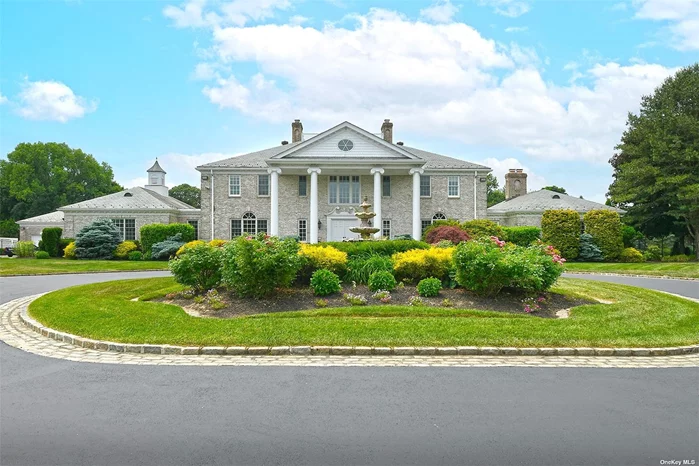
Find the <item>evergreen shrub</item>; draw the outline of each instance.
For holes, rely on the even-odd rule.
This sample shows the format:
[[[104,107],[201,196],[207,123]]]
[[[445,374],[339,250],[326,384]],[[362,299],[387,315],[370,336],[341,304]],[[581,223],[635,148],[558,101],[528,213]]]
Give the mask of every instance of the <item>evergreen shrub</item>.
[[[151,246],[150,260],[167,260],[174,256],[176,253],[185,243],[182,238],[182,233],[178,233],[173,236],[167,238],[163,241],[156,243]]]
[[[438,296],[440,289],[441,291],[442,283],[438,278],[431,277],[422,280],[418,283],[417,287],[417,291],[420,296],[425,297],[433,297]]]
[[[644,262],[644,258],[642,253],[634,248],[630,247],[622,250],[619,259],[622,262],[631,262],[635,263],[640,262]]]
[[[44,228],[42,231],[42,249],[48,253],[50,257],[59,257],[59,245],[63,229],[55,226],[50,228]]]
[[[368,288],[372,291],[384,290],[385,291],[391,291],[395,289],[397,284],[395,278],[391,272],[383,271],[379,271],[371,274],[368,281]]]
[[[503,240],[513,243],[519,246],[529,246],[541,238],[541,229],[534,226],[518,226],[514,227],[503,227],[504,235]]]
[[[98,219],[81,229],[76,236],[75,244],[76,248],[75,252],[78,259],[111,259],[116,248],[121,242],[120,233],[110,219]]]
[[[195,240],[195,231],[193,226],[189,224],[174,223],[172,224],[149,224],[141,227],[140,232],[141,249],[145,255],[152,253],[152,246],[157,243],[165,241],[168,238],[180,233],[182,242],[186,243]]]
[[[649,245],[643,253],[645,261],[660,261],[662,257],[662,252],[659,246],[655,245]]]
[[[35,254],[35,258],[38,259],[49,259],[50,257],[49,253],[45,251],[37,251]]]
[[[323,245],[318,245],[300,244],[300,249],[299,253],[302,259],[303,264],[298,276],[299,282],[306,284],[308,283],[312,274],[317,270],[322,269],[326,269],[339,276],[345,275],[347,267],[347,253],[332,246]]]
[[[379,254],[387,256],[391,256],[398,252],[402,252],[414,249],[429,249],[430,245],[422,241],[398,239],[392,240],[361,241],[351,242],[326,242],[322,244],[328,246],[332,246],[341,251],[346,252],[349,258],[361,255],[375,254]]]
[[[64,249],[63,257],[66,259],[76,259],[76,246],[75,241],[73,241],[67,245]]]
[[[577,260],[585,262],[600,262],[604,260],[604,257],[601,250],[595,243],[593,238],[590,234],[584,233],[580,235],[580,243],[579,254]]]
[[[444,281],[448,280],[450,271],[453,267],[453,255],[455,248],[433,248],[426,250],[417,249],[395,254],[392,258],[395,276],[400,280],[408,280],[413,282],[417,282],[425,278],[434,277]]]
[[[542,234],[542,241],[553,246],[560,251],[561,255],[567,259],[572,260],[578,258],[580,244],[581,224],[580,215],[574,210],[569,209],[565,210],[548,210],[543,213],[541,226]]]
[[[599,248],[600,248],[606,261],[613,261],[619,259],[621,253],[624,247],[622,230],[623,226],[619,215],[616,211],[600,209],[587,212],[583,218],[585,228],[585,232],[590,234]]]
[[[138,250],[137,244],[133,241],[128,240],[120,243],[114,251],[114,255],[116,259],[124,260],[128,258],[129,253]]]
[[[128,254],[128,260],[133,261],[139,261],[143,260],[143,254],[141,251],[135,250],[137,251],[133,251]]]
[[[59,241],[59,250],[58,257],[64,257],[65,248],[70,244],[74,242],[74,238],[61,238]]]
[[[471,238],[487,238],[494,236],[500,239],[504,239],[505,233],[502,227],[494,221],[483,219],[475,219],[477,220],[466,221],[461,224],[461,228],[468,233]]]

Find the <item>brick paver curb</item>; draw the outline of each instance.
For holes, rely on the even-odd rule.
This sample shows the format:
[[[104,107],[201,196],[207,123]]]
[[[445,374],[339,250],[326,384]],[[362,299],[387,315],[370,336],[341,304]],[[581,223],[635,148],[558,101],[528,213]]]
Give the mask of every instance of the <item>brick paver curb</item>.
[[[144,343],[140,344],[122,343],[96,340],[55,330],[44,326],[28,315],[28,304],[41,295],[23,299],[23,303],[19,309],[19,320],[32,330],[48,338],[83,348],[120,353],[132,353],[170,355],[272,355],[276,356],[295,355],[384,356],[438,356],[457,355],[480,356],[542,356],[546,357],[557,356],[618,356],[622,357],[645,356],[672,356],[699,353],[699,345],[653,348],[594,348],[590,347],[562,348],[537,348],[457,346],[453,347],[377,347],[355,346],[217,346],[185,346],[153,344]]]
[[[644,278],[672,280],[699,281],[699,278],[687,277],[680,277],[664,275],[633,274],[614,273],[608,272],[575,271],[564,271],[565,274],[576,275],[595,275],[606,276],[623,277]]]

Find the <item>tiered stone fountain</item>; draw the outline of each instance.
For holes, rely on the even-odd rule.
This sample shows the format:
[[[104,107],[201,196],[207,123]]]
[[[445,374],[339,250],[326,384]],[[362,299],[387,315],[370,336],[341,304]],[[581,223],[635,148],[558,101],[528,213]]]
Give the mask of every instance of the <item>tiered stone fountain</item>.
[[[375,228],[369,225],[369,220],[376,216],[376,212],[369,212],[369,208],[372,206],[367,201],[367,197],[364,197],[363,203],[359,206],[362,208],[363,212],[357,212],[353,215],[360,219],[360,227],[349,228],[351,232],[358,233],[361,237],[362,240],[370,240],[371,236],[372,235],[380,230],[379,228]]]

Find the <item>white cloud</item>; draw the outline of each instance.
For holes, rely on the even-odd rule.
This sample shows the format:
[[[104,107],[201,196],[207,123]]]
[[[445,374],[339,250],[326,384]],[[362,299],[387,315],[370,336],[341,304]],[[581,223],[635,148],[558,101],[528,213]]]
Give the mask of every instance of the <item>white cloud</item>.
[[[527,175],[527,187],[528,191],[536,191],[549,184],[546,181],[544,177],[539,175],[529,167],[522,164],[518,159],[514,158],[499,159],[495,158],[487,158],[477,163],[479,163],[487,166],[493,169],[493,175],[497,177],[501,188],[504,186],[505,179],[505,175],[510,169],[521,168]]]
[[[493,7],[495,13],[500,15],[515,18],[513,17],[518,17],[528,12],[531,8],[528,2],[517,0],[478,0],[481,5]]]
[[[610,9],[612,11],[623,11],[627,10],[628,6],[627,4],[623,2],[619,2],[611,6]]]
[[[7,103],[8,101],[7,97],[5,96],[0,92],[0,105]]]
[[[577,160],[602,163],[609,159],[624,129],[627,112],[638,110],[641,96],[649,93],[675,70],[652,64],[621,65],[584,51],[582,61],[567,65],[577,78],[565,86],[543,80],[536,50],[515,44],[498,44],[464,23],[432,24],[412,20],[393,12],[373,8],[367,15],[354,15],[352,24],[343,26],[327,24],[319,28],[272,24],[244,27],[212,28],[212,55],[222,67],[239,63],[253,64],[258,71],[252,76],[224,73],[201,90],[211,102],[223,109],[232,109],[245,115],[274,122],[302,118],[306,127],[328,127],[346,119],[376,132],[383,118],[393,118],[397,132],[456,140],[463,143],[515,149],[544,160]]]
[[[88,101],[84,98],[75,95],[71,88],[61,82],[51,81],[38,81],[32,82],[25,79],[22,85],[22,90],[19,95],[19,114],[26,119],[37,120],[51,120],[66,123],[69,119],[80,118],[96,109],[98,104],[97,100]]]
[[[285,10],[291,7],[290,0],[237,0],[214,3],[218,7],[218,11],[204,11],[209,1],[207,0],[189,0],[180,6],[167,5],[163,10],[163,14],[172,20],[175,27],[180,28],[190,27],[195,28],[207,26],[218,27],[230,25],[243,26],[250,21],[260,21],[274,16],[276,10]]]
[[[459,8],[451,3],[450,0],[437,0],[435,3],[428,7],[420,10],[420,16],[424,19],[438,23],[447,23],[451,22],[454,15],[458,12]]]
[[[505,29],[505,32],[512,33],[522,32],[526,32],[528,29],[528,27],[524,26],[526,27],[509,27]]]
[[[195,170],[196,167],[210,162],[217,161],[232,157],[241,154],[218,153],[184,154],[180,153],[167,153],[157,157],[159,163],[167,173],[166,178],[166,183],[169,188],[184,183],[189,184],[193,186],[200,187],[200,176],[199,172]],[[117,181],[124,186],[128,188],[146,185],[148,181],[144,171],[154,163],[155,159],[151,159],[143,163],[142,168],[143,175],[133,176],[133,167],[130,167],[130,173],[119,173],[118,168],[115,168]]]
[[[163,14],[167,17],[173,20],[174,26],[179,28],[194,27],[202,27],[208,24],[202,14],[207,0],[190,0],[179,8],[171,5],[166,6],[163,10]]]
[[[664,22],[668,24],[667,30],[671,38],[670,42],[672,46],[680,50],[699,50],[699,0],[636,0],[632,3],[637,9],[635,16],[638,19],[644,19]]]
[[[301,25],[304,23],[309,21],[310,19],[306,17],[299,15],[295,15],[290,18],[289,19],[289,24],[296,25]]]

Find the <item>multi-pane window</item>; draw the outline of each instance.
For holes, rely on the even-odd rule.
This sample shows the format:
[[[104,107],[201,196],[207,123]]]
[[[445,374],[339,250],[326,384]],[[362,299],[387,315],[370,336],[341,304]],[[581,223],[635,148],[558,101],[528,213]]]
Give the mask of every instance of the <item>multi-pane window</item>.
[[[116,227],[119,230],[122,241],[129,240],[135,240],[136,236],[135,219],[111,219],[112,222]]]
[[[448,197],[460,197],[460,189],[459,176],[448,176]]]
[[[298,222],[298,234],[299,240],[303,242],[307,241],[307,232],[308,234],[307,225],[307,220],[305,219],[299,219]]]
[[[307,177],[306,175],[302,175],[298,177],[298,196],[303,197],[307,196]]]
[[[270,196],[270,175],[258,175],[258,196]]]
[[[382,219],[382,236],[390,239],[391,237],[391,220],[384,219],[383,221]]]
[[[421,175],[420,178],[420,196],[423,197],[430,197],[431,195],[431,177],[428,175]]]
[[[432,220],[433,222],[437,220],[446,220],[447,218],[444,213],[439,212],[434,214]]]
[[[391,177],[389,176],[383,176],[382,179],[382,196],[385,197],[390,197],[391,195]]]
[[[428,219],[422,219],[421,222],[421,229],[424,234],[425,229],[429,227],[432,223],[432,220]]]
[[[359,204],[360,192],[360,176],[329,176],[329,204]]]
[[[266,219],[257,219],[253,213],[249,212],[243,215],[242,219],[231,219],[231,238],[240,237],[243,233],[253,235],[259,233],[268,233],[268,223]]]
[[[229,175],[229,196],[241,196],[241,175]]]
[[[194,236],[195,240],[198,240],[199,239],[198,228],[198,220],[188,220],[188,222],[187,223],[193,226],[195,234]]]
[[[446,216],[443,213],[439,212],[435,214],[434,214],[432,218],[433,219],[422,219],[421,221],[422,231],[424,232],[427,227],[428,227],[436,221],[439,220],[447,220]]]

